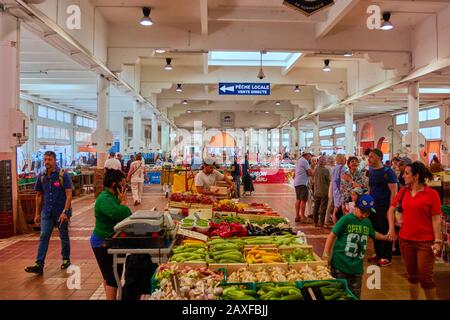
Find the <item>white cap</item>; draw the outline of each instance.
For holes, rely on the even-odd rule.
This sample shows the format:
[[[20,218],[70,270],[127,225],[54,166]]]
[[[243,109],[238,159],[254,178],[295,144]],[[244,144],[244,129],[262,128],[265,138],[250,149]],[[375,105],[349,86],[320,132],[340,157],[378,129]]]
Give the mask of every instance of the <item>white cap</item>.
[[[210,157],[205,157],[203,160],[206,165],[214,165],[215,163],[215,159],[214,159]]]

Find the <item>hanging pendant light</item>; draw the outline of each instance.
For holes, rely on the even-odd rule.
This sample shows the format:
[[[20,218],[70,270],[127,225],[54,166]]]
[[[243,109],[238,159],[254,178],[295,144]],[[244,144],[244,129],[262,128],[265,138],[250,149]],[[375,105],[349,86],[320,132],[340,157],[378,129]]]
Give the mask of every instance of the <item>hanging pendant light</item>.
[[[391,13],[389,12],[385,12],[382,14],[383,20],[383,21],[381,25],[381,30],[386,31],[392,30],[394,27],[390,21]]]
[[[187,105],[188,103],[188,101],[187,100],[183,100],[182,103],[183,105]]]
[[[326,59],[325,61],[324,59],[324,64],[325,64],[323,68],[323,71],[326,72],[331,72],[332,70],[330,66],[329,67],[330,61],[331,60]]]
[[[296,85],[294,91],[295,93],[299,93],[301,91],[299,85]]]
[[[173,68],[171,64],[172,59],[170,58],[166,58],[166,66],[163,68],[166,70],[172,70]]]
[[[183,90],[182,89],[182,85],[181,84],[177,84],[176,92],[177,91],[178,92],[182,92]]]
[[[140,24],[143,26],[149,26],[153,25],[153,22],[151,18],[150,17],[151,9],[147,7],[145,7],[142,9],[144,17],[140,20]]]
[[[262,50],[260,53],[260,69],[258,73],[257,78],[259,78],[261,80],[265,78],[266,77],[262,68],[262,56],[264,52]]]

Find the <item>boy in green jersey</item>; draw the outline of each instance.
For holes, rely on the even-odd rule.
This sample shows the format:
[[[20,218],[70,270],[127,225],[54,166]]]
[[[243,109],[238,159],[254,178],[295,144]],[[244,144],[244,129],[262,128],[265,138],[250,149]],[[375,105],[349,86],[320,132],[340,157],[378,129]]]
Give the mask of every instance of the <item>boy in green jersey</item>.
[[[363,269],[363,261],[365,254],[367,245],[368,237],[379,240],[388,240],[387,236],[375,232],[368,217],[371,212],[375,212],[374,207],[374,200],[372,196],[365,194],[358,197],[355,206],[355,210],[353,214],[348,214],[341,218],[332,230],[327,239],[323,255],[324,259],[329,261],[333,277],[346,279],[352,292],[359,298],[360,298]],[[332,256],[330,254],[332,248]]]

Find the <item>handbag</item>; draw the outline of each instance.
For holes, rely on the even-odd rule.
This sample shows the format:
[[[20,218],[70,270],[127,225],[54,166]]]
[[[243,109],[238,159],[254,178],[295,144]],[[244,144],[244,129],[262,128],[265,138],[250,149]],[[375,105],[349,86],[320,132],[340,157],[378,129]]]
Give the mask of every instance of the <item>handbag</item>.
[[[142,164],[142,162],[141,162],[138,168],[137,168],[129,175],[129,179],[126,180],[132,181],[131,180],[136,172],[141,168]]]
[[[395,225],[401,227],[403,220],[403,214],[402,201],[404,196],[406,192],[406,188],[405,188],[399,201],[399,203],[395,209],[394,215],[395,217]]]

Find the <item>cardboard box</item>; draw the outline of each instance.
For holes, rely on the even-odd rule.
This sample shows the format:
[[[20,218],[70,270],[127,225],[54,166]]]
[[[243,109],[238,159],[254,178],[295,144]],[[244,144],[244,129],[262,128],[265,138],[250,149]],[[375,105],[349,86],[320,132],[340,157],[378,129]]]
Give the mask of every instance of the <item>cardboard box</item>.
[[[216,195],[218,196],[222,196],[227,197],[229,195],[229,191],[227,187],[213,186],[210,189],[211,192],[215,192],[218,191]]]

